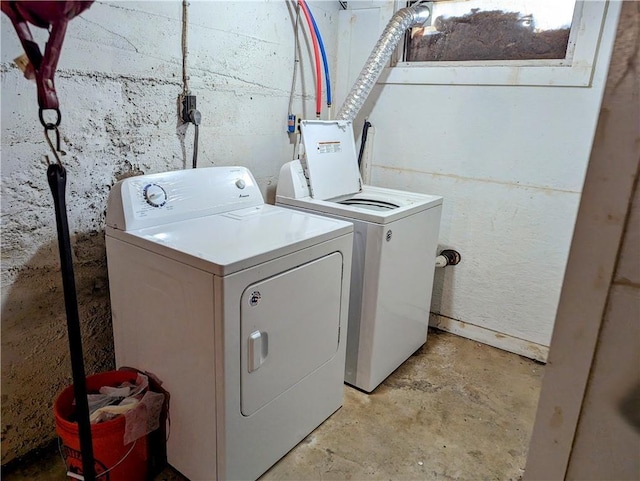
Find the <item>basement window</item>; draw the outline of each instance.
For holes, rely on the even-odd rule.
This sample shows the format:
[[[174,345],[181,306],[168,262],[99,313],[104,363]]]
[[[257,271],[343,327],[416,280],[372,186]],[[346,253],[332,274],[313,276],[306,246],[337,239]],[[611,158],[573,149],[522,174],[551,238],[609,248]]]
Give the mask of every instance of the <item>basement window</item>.
[[[607,11],[620,8],[610,2],[583,0],[438,0],[429,3],[432,9],[430,24],[411,30],[396,51],[390,66],[382,76],[378,83],[393,84],[500,85],[565,86],[589,86],[599,41]],[[408,5],[405,0],[396,2],[397,9]]]
[[[576,0],[466,0],[462,1],[435,1],[430,4],[432,13],[429,25],[412,29],[406,38],[404,57],[407,62],[462,61],[482,60],[487,61],[569,60],[572,53],[569,41]]]

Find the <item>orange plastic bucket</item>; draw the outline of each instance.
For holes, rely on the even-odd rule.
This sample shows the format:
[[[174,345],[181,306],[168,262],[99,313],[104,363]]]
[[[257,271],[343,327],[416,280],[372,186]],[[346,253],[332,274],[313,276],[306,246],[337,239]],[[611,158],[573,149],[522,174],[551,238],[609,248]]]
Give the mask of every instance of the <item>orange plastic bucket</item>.
[[[125,419],[123,415],[108,421],[96,424],[92,424],[91,429],[96,476],[98,481],[143,481],[147,478],[148,464],[148,458],[147,435],[125,446],[123,440],[125,430]],[[66,461],[68,472],[82,475],[82,463],[78,430],[78,423],[70,421],[75,413],[73,386],[69,386],[61,392],[54,404],[54,414],[57,434],[61,439],[62,445],[61,449]],[[101,386],[116,387],[127,381],[135,382],[138,373],[130,371],[111,371],[86,377],[87,393],[97,393]]]

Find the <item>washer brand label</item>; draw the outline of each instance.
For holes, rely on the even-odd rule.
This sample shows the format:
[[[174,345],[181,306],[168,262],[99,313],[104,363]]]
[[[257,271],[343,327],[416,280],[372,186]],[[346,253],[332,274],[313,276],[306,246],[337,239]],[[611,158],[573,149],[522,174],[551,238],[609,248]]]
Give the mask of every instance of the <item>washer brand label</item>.
[[[253,291],[249,299],[249,304],[252,306],[256,306],[259,302],[261,298],[261,293],[258,291]]]
[[[317,150],[319,154],[324,154],[337,153],[341,152],[341,141],[331,141],[329,142],[318,142],[317,146]]]

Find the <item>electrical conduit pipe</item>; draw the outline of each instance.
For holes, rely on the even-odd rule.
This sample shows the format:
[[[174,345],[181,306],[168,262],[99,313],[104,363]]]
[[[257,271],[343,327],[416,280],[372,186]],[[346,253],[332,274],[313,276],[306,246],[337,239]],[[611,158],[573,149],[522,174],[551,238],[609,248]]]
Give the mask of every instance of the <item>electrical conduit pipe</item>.
[[[428,20],[431,14],[429,7],[423,3],[417,3],[412,6],[398,10],[388,23],[361,71],[355,83],[344,102],[336,117],[337,120],[354,120],[370,93],[382,70],[405,32],[409,28],[422,25]]]

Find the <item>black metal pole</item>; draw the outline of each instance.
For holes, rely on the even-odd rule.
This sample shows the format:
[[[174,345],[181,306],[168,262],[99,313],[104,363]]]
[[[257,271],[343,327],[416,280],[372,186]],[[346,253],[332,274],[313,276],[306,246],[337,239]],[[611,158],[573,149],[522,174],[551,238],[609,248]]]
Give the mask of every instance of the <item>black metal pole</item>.
[[[54,200],[60,258],[67,322],[68,336],[79,434],[82,462],[83,476],[85,481],[95,481],[96,477],[93,450],[84,365],[82,344],[72,257],[65,198],[66,186],[66,172],[63,166],[59,164],[51,164],[47,171],[47,176]]]

